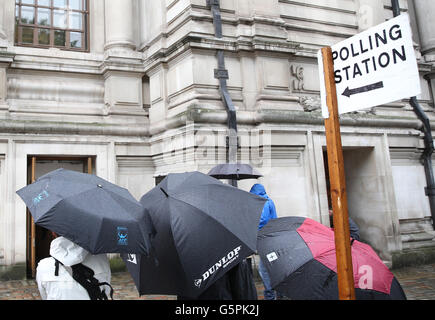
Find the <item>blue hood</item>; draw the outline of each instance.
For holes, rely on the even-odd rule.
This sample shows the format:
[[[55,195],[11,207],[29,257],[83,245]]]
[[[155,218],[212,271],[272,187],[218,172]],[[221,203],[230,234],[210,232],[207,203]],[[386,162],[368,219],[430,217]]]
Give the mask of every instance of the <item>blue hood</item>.
[[[254,184],[251,189],[250,192],[257,195],[267,199],[267,201],[264,205],[262,213],[260,218],[259,225],[258,229],[260,229],[265,225],[266,225],[269,220],[277,218],[277,215],[275,206],[272,200],[273,199],[270,199],[266,193],[264,186],[261,184]]]
[[[258,183],[253,185],[250,191],[252,193],[261,196],[265,198],[268,198],[266,191],[263,185]]]

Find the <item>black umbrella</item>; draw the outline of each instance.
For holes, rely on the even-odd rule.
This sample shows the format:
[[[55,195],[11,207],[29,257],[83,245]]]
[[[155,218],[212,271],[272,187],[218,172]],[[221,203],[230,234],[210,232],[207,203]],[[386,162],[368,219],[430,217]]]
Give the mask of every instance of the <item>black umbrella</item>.
[[[240,180],[247,179],[255,179],[263,176],[249,164],[235,163],[226,163],[224,164],[220,164],[212,168],[208,173],[208,175],[218,179]]]
[[[126,189],[111,183],[97,176],[63,169],[58,169],[41,177],[31,184],[17,191],[17,193],[24,201],[31,213],[35,223],[71,240],[93,254],[106,253],[140,253],[148,255],[150,247],[150,235],[153,229],[151,220],[146,210]]]
[[[283,217],[271,220],[260,231],[258,237],[258,252],[271,278],[271,286],[291,299],[299,299],[308,300],[317,299],[326,300],[331,299],[338,300],[337,270],[335,246],[333,230],[312,219],[301,217]],[[406,297],[398,281],[370,246],[353,239],[351,247],[355,293],[356,299],[383,299],[402,300]]]
[[[215,281],[245,258],[256,251],[258,225],[265,199],[223,183],[198,171],[178,174],[170,174],[154,188],[143,196],[140,201],[149,211],[157,233],[152,242],[158,263],[153,259],[138,255],[122,255],[138,289],[139,294],[173,294],[186,297],[196,298]]]

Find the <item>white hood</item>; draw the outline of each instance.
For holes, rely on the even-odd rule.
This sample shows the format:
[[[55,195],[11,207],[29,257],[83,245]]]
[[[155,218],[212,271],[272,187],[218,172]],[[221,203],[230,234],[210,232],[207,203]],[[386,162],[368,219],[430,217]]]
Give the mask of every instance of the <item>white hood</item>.
[[[94,271],[95,275],[99,282],[105,282],[110,283],[111,275],[109,260],[105,254],[92,255],[86,250],[69,240],[63,237],[58,237],[51,242],[50,251],[51,257],[46,258],[39,261],[36,274],[36,279],[42,299],[55,300],[73,300],[90,299],[87,291],[78,283],[74,280],[71,274],[72,270],[69,268],[64,268],[80,263],[90,268]],[[54,258],[58,260],[64,265],[59,265],[58,272],[56,275],[56,265]],[[106,295],[110,292],[109,288],[106,286]]]
[[[50,255],[61,262],[64,266],[71,266],[83,262],[89,254],[89,252],[71,241],[63,237],[58,237],[51,242],[50,251]]]

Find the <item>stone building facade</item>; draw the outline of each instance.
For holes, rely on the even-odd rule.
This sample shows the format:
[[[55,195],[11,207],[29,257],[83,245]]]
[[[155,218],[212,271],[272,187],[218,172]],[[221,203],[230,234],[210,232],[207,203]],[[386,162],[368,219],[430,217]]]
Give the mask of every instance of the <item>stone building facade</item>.
[[[15,192],[43,174],[59,167],[93,173],[129,189],[138,200],[166,173],[196,170],[206,173],[215,165],[227,161],[227,114],[214,70],[218,68],[217,52],[223,50],[229,95],[237,111],[238,141],[238,160],[250,163],[265,176],[259,179],[275,202],[279,216],[301,215],[329,224],[324,123],[320,112],[319,79],[316,54],[321,47],[331,45],[393,17],[391,0],[219,0],[223,37],[216,37],[213,15],[208,0],[38,0],[0,0],[0,267],[4,273],[13,268],[26,275],[43,252],[43,235],[34,230],[24,204]],[[362,239],[371,244],[384,260],[391,264],[396,254],[435,247],[434,234],[428,198],[425,194],[426,180],[421,158],[424,148],[422,126],[407,98],[393,103],[341,116],[341,129],[350,216],[360,225]],[[400,0],[401,12],[410,14],[421,79],[422,94],[416,98],[434,126],[435,55],[434,0]],[[239,187],[248,190],[255,181],[248,180],[239,182]]]

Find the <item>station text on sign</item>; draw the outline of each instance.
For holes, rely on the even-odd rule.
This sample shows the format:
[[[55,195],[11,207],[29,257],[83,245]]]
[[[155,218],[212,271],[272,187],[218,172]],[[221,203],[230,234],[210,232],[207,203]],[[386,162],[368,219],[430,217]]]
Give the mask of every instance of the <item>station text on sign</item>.
[[[400,61],[406,61],[406,55],[405,46],[402,44],[397,47],[390,48],[377,54],[376,56],[367,57],[356,62],[352,63],[352,65],[347,65],[334,72],[336,84],[342,82],[343,78],[346,80],[354,79],[359,76],[377,71],[378,68],[387,68],[391,63],[396,64]],[[402,38],[401,25],[395,24],[388,29],[390,30],[383,29],[381,33],[377,32],[373,34],[368,34],[364,39],[359,39],[358,43],[351,43],[347,46],[342,47],[339,51],[333,51],[333,61],[339,60],[345,62],[357,57],[376,48],[388,45]]]

